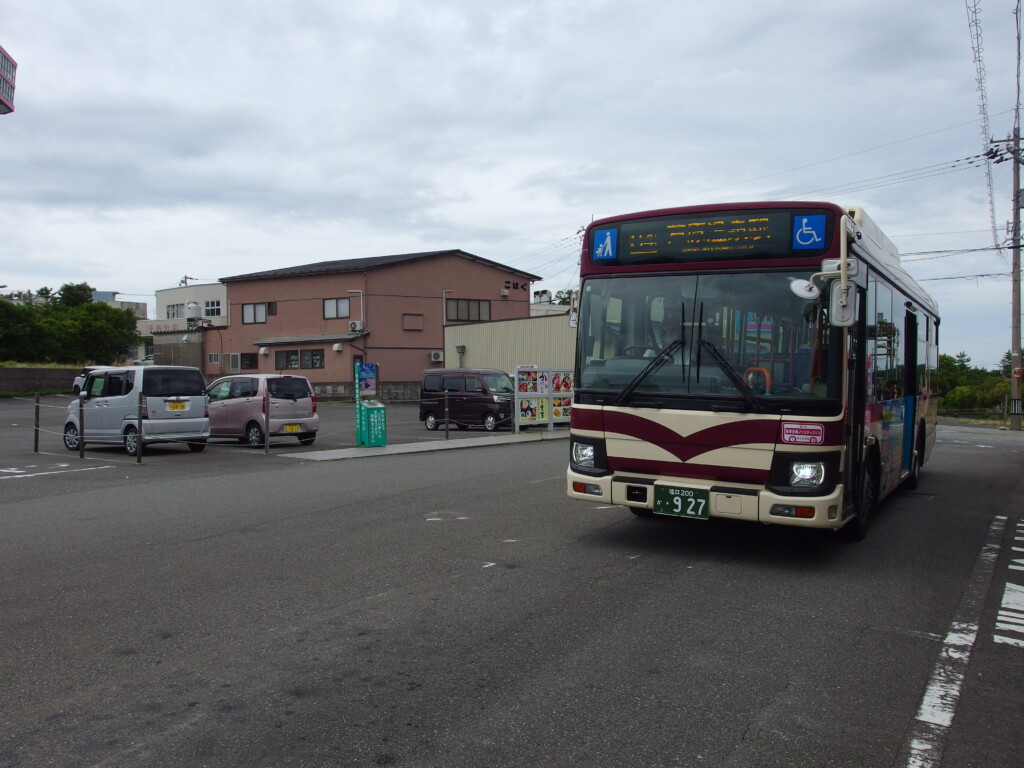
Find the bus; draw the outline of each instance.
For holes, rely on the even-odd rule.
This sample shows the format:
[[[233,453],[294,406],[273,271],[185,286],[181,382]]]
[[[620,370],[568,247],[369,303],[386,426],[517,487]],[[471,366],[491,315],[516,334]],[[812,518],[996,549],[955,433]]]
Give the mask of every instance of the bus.
[[[567,491],[570,498],[626,507],[638,516],[662,515],[701,520],[716,518],[834,530],[855,541],[865,537],[876,504],[899,487],[915,487],[935,442],[939,313],[935,301],[903,270],[897,248],[861,209],[820,202],[762,202],[672,208],[605,218],[589,224],[583,239],[577,327],[576,385],[571,420]]]

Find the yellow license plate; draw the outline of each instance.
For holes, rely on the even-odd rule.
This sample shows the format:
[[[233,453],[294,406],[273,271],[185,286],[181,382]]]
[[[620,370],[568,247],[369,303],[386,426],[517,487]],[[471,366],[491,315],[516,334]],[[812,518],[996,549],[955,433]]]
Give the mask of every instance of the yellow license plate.
[[[286,433],[297,433],[301,431],[300,425],[296,424],[287,424],[284,429]]]
[[[184,411],[186,408],[186,403],[183,401],[168,401],[168,410],[173,411]]]

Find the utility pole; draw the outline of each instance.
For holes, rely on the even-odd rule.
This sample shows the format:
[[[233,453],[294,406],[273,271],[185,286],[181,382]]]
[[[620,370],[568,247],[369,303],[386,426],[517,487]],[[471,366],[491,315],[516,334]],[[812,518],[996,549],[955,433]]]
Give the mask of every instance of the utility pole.
[[[1022,372],[1021,345],[1021,293],[1020,289],[1021,273],[1020,250],[1021,246],[1020,211],[1021,204],[1020,181],[1020,167],[1021,163],[1019,123],[1015,122],[1013,138],[1013,170],[1012,175],[1013,193],[1012,202],[1013,206],[1012,227],[1012,283],[1011,308],[1012,314],[1011,337],[1011,430],[1021,431],[1021,394]]]
[[[1021,345],[1021,232],[1020,211],[1024,199],[1021,194],[1020,183],[1020,168],[1022,161],[1020,150],[1020,133],[1019,122],[1015,119],[1012,137],[1004,140],[991,140],[992,145],[1005,144],[1013,145],[1011,149],[1003,149],[994,146],[985,154],[996,163],[1012,160],[1012,217],[1010,238],[1012,258],[1011,279],[1011,368],[1009,413],[1011,430],[1020,431],[1022,427],[1022,368]]]

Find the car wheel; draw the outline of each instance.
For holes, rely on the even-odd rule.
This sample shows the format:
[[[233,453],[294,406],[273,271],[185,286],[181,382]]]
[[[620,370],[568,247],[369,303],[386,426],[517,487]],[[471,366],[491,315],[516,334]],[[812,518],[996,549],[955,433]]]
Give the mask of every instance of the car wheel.
[[[426,429],[431,431],[435,431],[439,428],[439,423],[437,417],[432,413],[427,413],[424,419],[424,422]]]
[[[246,436],[245,441],[250,447],[257,448],[262,447],[265,441],[263,430],[260,425],[255,422],[252,422],[246,426]]]
[[[298,440],[301,445],[306,446],[311,445],[315,441],[316,437],[316,432],[312,433],[307,433],[299,436]]]
[[[66,448],[70,451],[75,451],[79,450],[80,444],[80,436],[78,428],[73,424],[70,423],[65,426],[63,436],[63,441]]]
[[[137,456],[139,446],[137,429],[133,426],[129,426],[125,431],[123,437],[125,449],[129,456]]]
[[[487,413],[483,419],[483,426],[486,431],[493,432],[497,430],[498,424],[497,416],[492,413]]]
[[[206,440],[199,440],[197,441],[189,441],[187,444],[189,448],[192,452],[201,452],[206,448],[207,444]]]

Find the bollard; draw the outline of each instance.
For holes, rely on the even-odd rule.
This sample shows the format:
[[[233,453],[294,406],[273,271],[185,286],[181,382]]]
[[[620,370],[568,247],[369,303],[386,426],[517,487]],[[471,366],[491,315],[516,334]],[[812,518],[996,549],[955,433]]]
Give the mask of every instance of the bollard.
[[[269,455],[270,411],[270,406],[269,395],[265,394],[263,398],[264,424],[264,451],[265,455]]]
[[[444,405],[445,427],[445,436],[446,440],[449,439],[449,431],[450,427],[449,414],[449,397],[448,390],[444,389]]]
[[[84,459],[85,432],[84,417],[84,392],[79,395],[78,421],[79,433],[79,458]]]
[[[140,391],[139,395],[137,419],[137,428],[136,463],[141,465],[143,454],[143,416],[145,409],[145,395]]]
[[[40,395],[36,392],[35,399],[34,437],[34,453],[39,453],[40,414]]]

